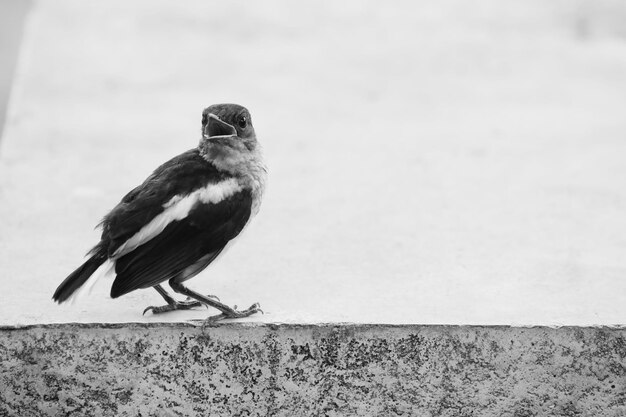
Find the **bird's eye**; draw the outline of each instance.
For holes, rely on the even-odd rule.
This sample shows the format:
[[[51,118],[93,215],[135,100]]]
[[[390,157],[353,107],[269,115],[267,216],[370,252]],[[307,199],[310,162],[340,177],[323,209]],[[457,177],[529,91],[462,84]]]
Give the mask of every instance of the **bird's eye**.
[[[246,128],[248,123],[247,119],[245,115],[242,115],[238,117],[237,122],[238,126],[242,129],[244,129]]]

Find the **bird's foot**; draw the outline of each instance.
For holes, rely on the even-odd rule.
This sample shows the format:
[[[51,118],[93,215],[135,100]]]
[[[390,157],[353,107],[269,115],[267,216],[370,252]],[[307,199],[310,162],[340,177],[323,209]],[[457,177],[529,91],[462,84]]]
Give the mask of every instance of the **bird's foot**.
[[[263,315],[263,312],[260,307],[260,303],[255,303],[247,309],[242,311],[238,311],[235,305],[233,309],[225,310],[220,314],[208,317],[203,323],[203,327],[224,319],[244,318],[256,313],[260,311]]]
[[[194,300],[188,297],[186,301],[177,301],[161,306],[149,306],[143,311],[143,315],[150,311],[154,314],[158,314],[170,311],[179,310],[186,310],[191,309],[197,307],[206,306],[205,304],[199,301]],[[213,295],[207,295],[207,297],[220,301],[218,297]]]

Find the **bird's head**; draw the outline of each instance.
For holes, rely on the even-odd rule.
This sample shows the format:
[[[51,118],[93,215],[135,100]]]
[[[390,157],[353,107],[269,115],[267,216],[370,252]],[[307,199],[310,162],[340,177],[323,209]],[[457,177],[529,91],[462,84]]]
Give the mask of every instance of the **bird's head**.
[[[202,114],[202,131],[203,139],[209,141],[221,144],[228,147],[237,148],[245,147],[249,150],[253,150],[256,145],[256,136],[253,128],[249,111],[242,106],[235,104],[216,104],[206,108]]]
[[[201,153],[206,159],[224,169],[235,170],[236,166],[247,160],[254,158],[257,154],[257,142],[249,111],[242,106],[235,104],[217,104],[207,107],[202,114],[202,138],[200,144]]]

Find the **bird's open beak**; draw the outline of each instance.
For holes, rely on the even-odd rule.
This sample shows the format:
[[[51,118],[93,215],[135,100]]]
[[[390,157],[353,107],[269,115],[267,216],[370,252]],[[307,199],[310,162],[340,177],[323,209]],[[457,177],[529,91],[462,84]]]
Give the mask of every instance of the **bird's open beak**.
[[[204,134],[205,138],[212,139],[220,137],[229,137],[236,136],[237,132],[235,128],[231,125],[223,121],[217,116],[209,112],[207,125]]]

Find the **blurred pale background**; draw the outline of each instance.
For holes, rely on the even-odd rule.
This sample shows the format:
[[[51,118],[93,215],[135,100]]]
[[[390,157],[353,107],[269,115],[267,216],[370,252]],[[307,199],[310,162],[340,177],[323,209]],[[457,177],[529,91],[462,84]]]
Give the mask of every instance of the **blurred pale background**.
[[[219,295],[224,302],[245,307],[258,300],[267,313],[251,320],[309,322],[334,321],[405,323],[494,324],[624,324],[626,301],[626,5],[620,1],[336,2],[327,1],[193,2],[139,1],[88,2],[67,0],[34,2],[26,23],[0,154],[0,278],[4,287],[0,315],[5,323],[84,321],[159,321],[206,317],[207,310],[141,317],[143,307],[163,302],[154,290],[139,291],[117,300],[108,299],[108,282],[76,305],[56,307],[49,298],[60,281],[82,262],[83,255],[99,238],[93,226],[127,192],[162,162],[198,143],[201,108],[216,102],[237,102],[249,108],[270,167],[270,185],[260,214],[235,247],[223,259],[189,283],[193,289]]]
[[[24,18],[31,5],[31,1],[11,0],[0,0],[0,140],[5,117],[6,110],[16,58],[20,43],[22,29]]]

